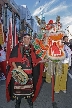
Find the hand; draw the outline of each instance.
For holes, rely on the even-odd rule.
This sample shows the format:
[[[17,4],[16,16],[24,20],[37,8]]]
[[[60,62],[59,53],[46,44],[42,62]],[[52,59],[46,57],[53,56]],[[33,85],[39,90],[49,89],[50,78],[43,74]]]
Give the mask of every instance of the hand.
[[[15,67],[14,66],[13,70],[17,70],[19,68]]]
[[[22,67],[20,66],[16,67],[18,66],[14,67],[14,69],[22,69]]]
[[[14,69],[17,69],[17,67],[15,63],[16,62],[12,62],[12,65]]]

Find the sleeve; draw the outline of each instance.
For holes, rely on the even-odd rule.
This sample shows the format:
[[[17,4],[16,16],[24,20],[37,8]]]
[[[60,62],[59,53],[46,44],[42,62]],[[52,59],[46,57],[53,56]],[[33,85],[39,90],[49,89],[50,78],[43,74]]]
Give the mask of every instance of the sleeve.
[[[69,58],[71,55],[71,50],[67,45],[64,47],[65,55],[66,53],[66,58]]]
[[[18,46],[19,45],[15,46],[12,50],[10,54],[9,61],[10,66],[12,62],[17,62],[18,60]]]
[[[10,58],[17,57],[18,57],[18,45],[16,45],[12,50],[10,54]]]
[[[71,57],[69,57],[69,66],[71,66]]]
[[[33,49],[31,53],[31,55],[33,66],[36,66],[39,62],[39,61],[43,60],[35,53],[35,49]]]

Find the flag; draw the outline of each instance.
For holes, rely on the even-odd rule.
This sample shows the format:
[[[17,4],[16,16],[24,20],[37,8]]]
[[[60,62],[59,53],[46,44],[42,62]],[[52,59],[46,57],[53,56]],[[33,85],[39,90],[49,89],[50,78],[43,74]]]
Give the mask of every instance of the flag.
[[[13,47],[13,42],[12,29],[12,18],[10,18],[9,22],[8,35],[7,48],[6,55],[7,65],[8,63],[9,57]]]
[[[18,37],[16,29],[16,24],[14,27],[14,45],[15,47],[18,43]]]

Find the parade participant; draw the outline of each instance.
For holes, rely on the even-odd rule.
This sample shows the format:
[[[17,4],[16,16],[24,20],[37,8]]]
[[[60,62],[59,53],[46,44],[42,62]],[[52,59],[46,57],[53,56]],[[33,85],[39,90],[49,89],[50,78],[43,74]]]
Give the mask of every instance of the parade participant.
[[[68,63],[68,66],[70,67],[71,66],[71,54],[72,54],[72,52],[71,53],[70,42],[68,42],[68,37],[67,36],[64,36],[63,40],[64,40],[64,44],[65,44],[65,49],[67,49],[65,50],[67,55],[67,51],[68,51],[68,58],[69,58],[69,63]],[[66,50],[68,50],[66,51]]]
[[[2,76],[1,80],[5,80],[6,76],[6,52],[3,50],[1,44],[0,47],[0,64],[1,72],[3,73]]]
[[[62,60],[62,71],[61,75],[58,76],[60,77],[56,77],[55,84],[55,93],[59,93],[60,90],[64,92],[65,94],[66,92],[66,86],[67,80],[68,68],[71,64],[71,51],[68,45],[68,37],[66,36],[63,37],[64,49],[66,56],[64,60]]]
[[[22,38],[23,38],[23,44],[20,43],[14,47],[10,55],[9,64],[9,70],[7,74],[6,85],[6,93],[7,101],[9,102],[11,100],[16,99],[16,103],[15,108],[20,108],[21,99],[24,98],[26,98],[29,104],[30,108],[33,108],[33,103],[38,95],[40,88],[42,80],[43,64],[44,63],[40,63],[41,59],[41,58],[38,57],[35,53],[35,51],[31,43],[30,42],[30,35],[28,34],[24,34]],[[18,84],[20,83],[16,82],[12,76],[11,71],[14,69],[12,68],[16,69],[20,68],[17,66],[21,66],[23,71],[25,72],[28,77],[28,80],[26,84],[24,85]]]

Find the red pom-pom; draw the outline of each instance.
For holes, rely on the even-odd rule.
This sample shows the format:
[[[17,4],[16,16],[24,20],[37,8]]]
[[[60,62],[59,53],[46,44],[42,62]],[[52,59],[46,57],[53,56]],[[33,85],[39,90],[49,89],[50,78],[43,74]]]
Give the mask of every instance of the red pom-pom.
[[[50,20],[48,24],[53,24],[53,20]]]

